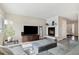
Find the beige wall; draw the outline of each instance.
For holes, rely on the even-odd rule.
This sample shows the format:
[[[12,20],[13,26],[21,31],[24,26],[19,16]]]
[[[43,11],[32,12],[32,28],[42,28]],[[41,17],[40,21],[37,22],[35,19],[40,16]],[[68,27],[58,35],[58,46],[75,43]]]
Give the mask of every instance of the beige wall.
[[[66,38],[67,32],[67,19],[63,17],[60,16],[59,19],[59,36],[61,39],[61,40],[65,38]]]
[[[24,25],[35,26],[44,26],[46,22],[44,19],[36,18],[33,17],[21,16],[8,14],[6,16],[7,20],[12,20],[13,22],[13,26],[12,24],[14,31],[15,29],[15,39],[17,39],[21,40],[21,32],[23,32],[23,27]],[[43,32],[43,34],[44,34],[44,33]]]
[[[72,34],[72,24],[67,24],[67,34]]]
[[[78,36],[78,21],[77,21],[73,24],[75,24],[75,28],[74,32],[75,36]]]
[[[0,10],[0,15],[5,16],[5,12],[1,9]]]
[[[75,21],[68,21],[67,28],[67,33],[70,34],[74,34],[72,35],[78,36],[78,21],[77,20]],[[74,24],[74,33],[72,33],[72,24]]]

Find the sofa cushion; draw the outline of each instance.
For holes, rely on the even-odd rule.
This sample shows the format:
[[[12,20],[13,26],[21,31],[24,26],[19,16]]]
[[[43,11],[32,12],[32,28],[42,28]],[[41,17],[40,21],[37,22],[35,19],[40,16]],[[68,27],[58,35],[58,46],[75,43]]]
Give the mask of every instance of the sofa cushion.
[[[21,45],[18,44],[17,46],[16,44],[12,46],[8,46],[9,48],[13,53],[13,54],[18,55],[26,55],[26,54],[23,49]]]
[[[0,45],[0,53],[6,55],[13,55],[12,51],[7,47],[5,46]]]

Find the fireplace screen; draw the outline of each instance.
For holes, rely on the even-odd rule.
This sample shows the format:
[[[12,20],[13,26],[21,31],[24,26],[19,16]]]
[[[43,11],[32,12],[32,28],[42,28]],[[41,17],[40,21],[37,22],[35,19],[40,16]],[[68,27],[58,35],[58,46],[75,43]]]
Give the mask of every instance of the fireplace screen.
[[[49,27],[48,30],[48,35],[51,36],[55,36],[55,27]]]

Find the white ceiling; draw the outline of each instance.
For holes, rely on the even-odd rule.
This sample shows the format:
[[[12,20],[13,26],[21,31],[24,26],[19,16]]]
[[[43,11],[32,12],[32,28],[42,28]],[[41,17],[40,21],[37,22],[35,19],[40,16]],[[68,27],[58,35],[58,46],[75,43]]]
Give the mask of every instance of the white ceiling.
[[[78,8],[79,4],[75,3],[76,4],[72,3],[3,3],[5,4],[0,4],[0,5],[5,12],[11,14],[21,15],[24,16],[30,16],[42,18],[47,18],[55,16],[61,16],[66,17],[70,19],[75,20],[77,19],[76,15],[77,15],[79,9]]]

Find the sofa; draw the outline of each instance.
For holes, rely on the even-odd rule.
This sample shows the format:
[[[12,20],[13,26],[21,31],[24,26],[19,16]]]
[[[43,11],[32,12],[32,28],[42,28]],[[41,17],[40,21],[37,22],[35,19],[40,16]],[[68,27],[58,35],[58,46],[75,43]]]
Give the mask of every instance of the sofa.
[[[30,48],[32,50],[33,49],[35,53],[33,54],[37,54],[40,53],[44,51],[46,51],[57,46],[57,42],[56,39],[45,38],[45,39],[34,41],[33,41],[28,44],[27,43],[27,42],[22,44],[23,47],[25,51],[29,54],[29,52],[27,52]]]
[[[20,44],[8,45],[8,46],[0,46],[0,52],[1,52],[1,54],[4,54],[4,55],[27,55],[30,54],[31,50],[33,51],[34,50],[34,52],[33,55],[35,55],[44,51],[47,51],[49,49],[53,48],[57,46],[57,43],[56,40],[47,38],[41,40],[33,41],[27,44],[25,43],[25,44],[24,43],[20,43]],[[34,48],[32,49],[32,48]],[[31,50],[30,49],[31,49]],[[28,53],[29,52],[29,53]],[[32,55],[32,54],[31,54]]]
[[[23,49],[21,44],[13,44],[15,45],[4,46],[0,46],[0,54],[3,55],[26,55],[28,54],[24,52],[24,49]]]
[[[23,43],[11,45],[5,46],[0,46],[0,54],[2,55],[79,55],[79,43],[72,49],[71,50],[66,48],[65,46],[59,43],[57,43],[56,39],[46,38],[42,39],[44,40],[33,41],[28,43],[27,41],[27,43]],[[33,51],[32,54],[28,53],[32,51]]]

